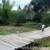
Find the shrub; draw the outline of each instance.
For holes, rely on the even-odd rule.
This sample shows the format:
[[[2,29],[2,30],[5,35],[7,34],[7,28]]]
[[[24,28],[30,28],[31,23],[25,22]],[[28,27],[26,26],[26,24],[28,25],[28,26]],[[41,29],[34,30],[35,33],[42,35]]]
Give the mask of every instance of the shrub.
[[[26,22],[26,18],[24,13],[19,13],[16,18],[16,25],[20,26],[21,25]]]

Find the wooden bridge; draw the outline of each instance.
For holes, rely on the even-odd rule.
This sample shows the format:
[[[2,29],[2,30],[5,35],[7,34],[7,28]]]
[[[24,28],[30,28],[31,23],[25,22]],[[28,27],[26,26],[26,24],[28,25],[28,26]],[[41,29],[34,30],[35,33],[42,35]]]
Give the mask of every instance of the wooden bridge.
[[[0,36],[0,50],[14,50],[15,48],[19,48],[29,44],[32,42],[34,42],[34,40],[40,39],[50,36],[50,27],[48,27],[48,29],[47,27],[43,33],[41,30],[39,30],[30,32],[26,32],[17,34],[13,34],[4,36]]]

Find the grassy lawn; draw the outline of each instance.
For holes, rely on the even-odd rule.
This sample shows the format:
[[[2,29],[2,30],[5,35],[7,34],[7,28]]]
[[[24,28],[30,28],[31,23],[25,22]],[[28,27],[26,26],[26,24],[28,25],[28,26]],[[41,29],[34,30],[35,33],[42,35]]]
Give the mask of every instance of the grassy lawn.
[[[7,35],[11,33],[7,32],[3,31],[5,32],[0,32],[0,35]]]
[[[38,40],[34,41],[39,44],[40,47],[50,47],[50,37],[48,37]]]
[[[24,26],[19,27],[9,26],[0,26],[0,35],[5,35],[15,33],[19,33],[32,31],[36,30],[36,29],[28,27],[24,27]]]
[[[0,35],[9,34],[14,33],[18,33],[27,32],[31,31],[38,30],[37,28],[39,28],[38,25],[30,22],[25,23],[23,26],[17,26],[19,27],[15,26],[0,26]]]
[[[37,29],[25,27],[23,26],[19,27],[9,26],[3,26],[1,27],[0,28],[0,32],[4,31],[13,33],[20,32],[26,32],[35,30]]]
[[[29,31],[40,30],[41,28],[41,24],[34,23],[32,22],[27,22],[29,23],[25,23],[23,27],[28,28]]]

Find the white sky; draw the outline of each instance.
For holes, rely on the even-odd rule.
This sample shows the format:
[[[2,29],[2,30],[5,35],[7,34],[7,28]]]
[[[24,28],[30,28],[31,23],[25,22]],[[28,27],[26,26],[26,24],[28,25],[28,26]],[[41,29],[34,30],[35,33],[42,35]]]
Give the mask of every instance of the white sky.
[[[10,0],[11,5],[13,3],[14,3],[13,10],[16,10],[20,4],[21,8],[22,8],[26,5],[30,3],[31,0]]]
[[[23,9],[25,5],[29,4],[31,0],[10,0],[10,4],[13,4],[13,8],[11,9],[16,10],[17,10],[18,6],[20,5],[22,9]],[[0,4],[1,2],[3,0],[0,0]]]

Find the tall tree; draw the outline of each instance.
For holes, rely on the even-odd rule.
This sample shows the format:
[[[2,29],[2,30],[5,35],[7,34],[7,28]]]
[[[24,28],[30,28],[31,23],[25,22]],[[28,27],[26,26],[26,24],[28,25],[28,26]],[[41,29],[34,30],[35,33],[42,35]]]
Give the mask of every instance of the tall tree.
[[[29,3],[33,6],[32,10],[36,13],[35,14],[34,18],[36,18],[36,21],[44,20],[41,18],[43,18],[41,14],[45,11],[47,10],[47,6],[48,0],[33,0]],[[38,18],[40,19],[37,19]]]
[[[8,24],[9,22],[8,23],[9,16],[10,10],[11,12],[12,5],[10,5],[9,0],[2,0],[2,5],[3,3],[2,8],[2,20],[4,24]]]
[[[47,8],[47,5],[48,1],[46,0],[32,0],[30,4],[34,6],[33,9],[36,13],[37,12],[40,10]]]

